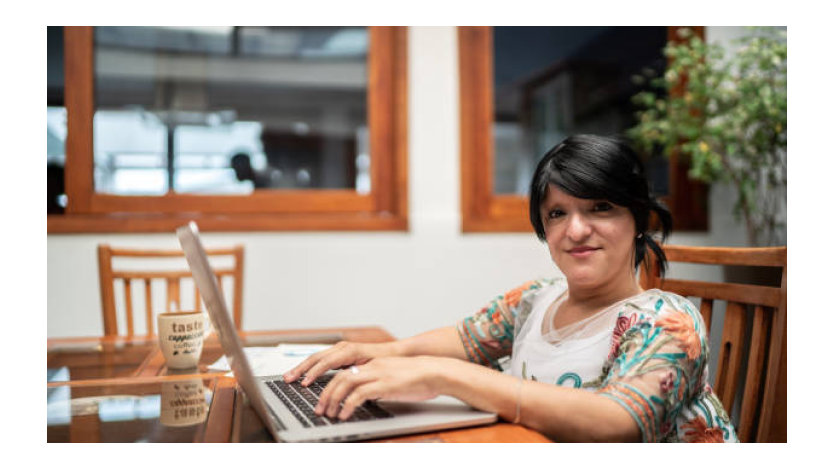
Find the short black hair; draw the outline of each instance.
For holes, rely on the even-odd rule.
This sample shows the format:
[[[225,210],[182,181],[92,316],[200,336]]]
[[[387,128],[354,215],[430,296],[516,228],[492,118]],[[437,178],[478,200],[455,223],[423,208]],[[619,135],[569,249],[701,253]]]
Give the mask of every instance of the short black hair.
[[[645,258],[647,247],[653,251],[660,262],[660,275],[664,276],[667,263],[663,250],[648,232],[651,212],[655,212],[661,225],[661,242],[665,240],[672,228],[672,218],[670,213],[651,193],[641,160],[632,148],[621,138],[592,135],[574,135],[566,139],[548,151],[538,164],[530,183],[530,196],[529,217],[538,238],[545,242],[546,235],[539,207],[546,198],[549,184],[553,184],[571,196],[584,199],[601,199],[627,208],[633,215],[637,236],[635,240],[635,270]]]

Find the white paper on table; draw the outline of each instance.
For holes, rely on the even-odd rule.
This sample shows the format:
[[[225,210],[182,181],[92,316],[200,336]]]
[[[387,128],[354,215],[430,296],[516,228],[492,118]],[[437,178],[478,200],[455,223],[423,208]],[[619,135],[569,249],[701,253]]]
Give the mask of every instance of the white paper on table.
[[[275,347],[245,347],[244,351],[248,362],[253,371],[253,375],[258,376],[280,375],[299,364],[307,357],[319,351],[332,346],[328,344],[293,344],[283,343]],[[212,370],[231,371],[226,356],[223,356],[208,367]]]

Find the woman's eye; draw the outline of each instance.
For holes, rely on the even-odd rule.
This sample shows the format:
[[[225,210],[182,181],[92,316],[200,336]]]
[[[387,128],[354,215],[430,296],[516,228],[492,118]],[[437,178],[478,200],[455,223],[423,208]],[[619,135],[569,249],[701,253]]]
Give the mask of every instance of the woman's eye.
[[[610,203],[606,202],[598,202],[593,206],[593,210],[596,212],[602,212],[611,210],[613,207]]]
[[[554,219],[560,217],[565,214],[564,213],[564,212],[560,210],[550,210],[547,215],[548,219]]]

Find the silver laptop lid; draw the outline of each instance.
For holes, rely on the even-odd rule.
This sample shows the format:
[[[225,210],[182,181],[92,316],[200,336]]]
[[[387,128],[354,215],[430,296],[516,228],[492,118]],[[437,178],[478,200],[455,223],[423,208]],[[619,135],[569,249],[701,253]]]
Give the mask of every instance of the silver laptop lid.
[[[206,305],[209,315],[216,330],[224,352],[236,379],[245,392],[254,408],[274,438],[278,441],[278,430],[274,422],[274,418],[267,408],[244,352],[241,343],[210,265],[204,248],[200,239],[197,225],[192,221],[188,225],[180,227],[176,231],[179,241],[191,270],[195,282]]]

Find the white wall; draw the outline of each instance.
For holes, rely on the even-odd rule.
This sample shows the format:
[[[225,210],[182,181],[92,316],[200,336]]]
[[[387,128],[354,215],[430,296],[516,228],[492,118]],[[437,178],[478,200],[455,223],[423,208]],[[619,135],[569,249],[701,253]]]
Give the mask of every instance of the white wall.
[[[248,330],[359,325],[380,325],[399,338],[432,328],[450,324],[480,309],[491,298],[527,280],[557,274],[544,246],[531,234],[461,234],[459,228],[459,157],[456,37],[453,27],[412,27],[409,33],[409,213],[411,230],[407,233],[205,233],[206,245],[223,246],[239,243],[245,244],[244,328]],[[48,235],[47,240],[47,333],[48,337],[102,335],[95,246],[103,242],[116,246],[177,248],[174,234],[96,235]],[[729,216],[728,196],[712,194],[711,233],[674,233],[669,243],[699,245],[742,244],[743,232]],[[714,272],[690,268],[695,277],[712,277]]]

